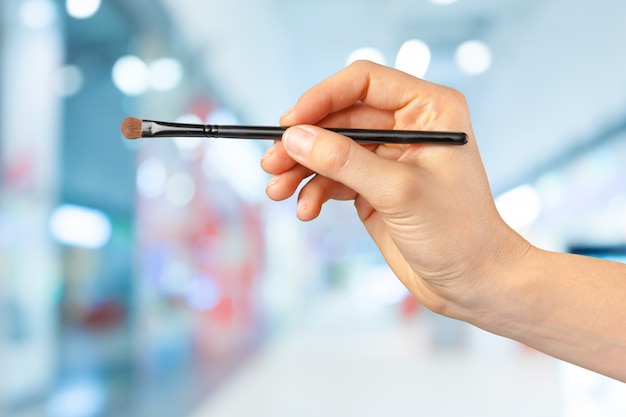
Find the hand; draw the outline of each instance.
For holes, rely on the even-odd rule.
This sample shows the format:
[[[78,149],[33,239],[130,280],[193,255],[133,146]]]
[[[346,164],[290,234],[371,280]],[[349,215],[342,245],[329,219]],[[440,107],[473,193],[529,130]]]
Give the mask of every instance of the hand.
[[[529,245],[502,221],[496,210],[476,144],[465,99],[455,90],[430,83],[393,69],[362,61],[353,64],[309,90],[281,119],[281,125],[290,126],[281,140],[268,150],[262,161],[262,167],[273,176],[268,184],[267,195],[274,200],[286,199],[293,195],[301,182],[311,177],[299,193],[297,215],[302,220],[311,220],[319,215],[323,203],[331,199],[354,200],[358,215],[394,272],[411,292],[425,305],[435,311],[457,318],[467,317],[467,309],[480,308],[480,298],[497,290],[494,280],[528,250]],[[434,145],[362,145],[318,126],[366,128],[465,131],[470,141],[464,146]]]
[[[281,119],[281,124],[289,126],[282,140],[269,149],[262,161],[263,168],[273,175],[266,190],[270,198],[280,201],[293,195],[301,182],[309,179],[300,191],[297,214],[301,220],[311,220],[319,214],[322,206],[328,199],[353,199],[360,218],[393,271],[418,300],[436,312],[469,322],[488,331],[517,340],[548,354],[626,382],[626,334],[623,330],[626,314],[623,299],[626,289],[626,267],[620,263],[541,250],[531,245],[504,223],[496,210],[474,137],[464,96],[452,89],[432,84],[397,71],[367,62],[356,62],[312,88]],[[470,136],[466,146],[433,145],[399,145],[363,146],[318,126],[464,131]]]

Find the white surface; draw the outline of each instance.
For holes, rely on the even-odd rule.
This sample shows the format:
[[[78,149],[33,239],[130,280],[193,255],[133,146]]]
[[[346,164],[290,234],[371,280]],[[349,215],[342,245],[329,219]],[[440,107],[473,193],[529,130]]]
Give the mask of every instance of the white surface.
[[[308,416],[456,416],[513,416],[554,417],[562,415],[561,411],[558,361],[509,341],[490,335],[461,323],[435,316],[429,312],[422,312],[417,319],[403,320],[394,312],[366,313],[357,309],[343,294],[333,294],[323,299],[305,316],[297,319],[284,331],[271,340],[247,363],[202,403],[191,417]],[[434,337],[446,330],[466,335],[463,346],[434,349]]]

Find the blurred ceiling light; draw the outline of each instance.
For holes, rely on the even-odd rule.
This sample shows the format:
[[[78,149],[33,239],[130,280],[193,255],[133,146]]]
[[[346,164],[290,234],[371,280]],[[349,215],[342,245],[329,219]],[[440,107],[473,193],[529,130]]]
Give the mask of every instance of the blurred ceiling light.
[[[125,94],[130,96],[134,96],[142,94],[149,88],[149,73],[147,65],[138,57],[133,55],[126,55],[117,60],[113,67],[112,74],[113,81],[117,88]]]
[[[540,215],[542,208],[542,202],[539,192],[532,186],[525,184],[508,191],[496,198],[496,205],[499,212],[505,222],[514,229],[522,228],[531,225]]]
[[[196,186],[194,178],[189,174],[185,172],[180,172],[171,176],[167,181],[165,185],[165,196],[169,203],[176,207],[182,207],[188,204],[193,198],[196,192]]]
[[[207,142],[206,150],[202,164],[202,168],[205,175],[210,178],[215,178],[226,183],[240,197],[244,200],[253,203],[265,200],[265,183],[267,178],[261,169],[259,162],[263,154],[261,146],[255,141],[221,139]],[[235,114],[225,108],[218,108],[211,112],[206,120],[206,124],[237,124],[238,120]]]
[[[382,265],[378,266],[369,266],[366,272],[359,269],[355,270],[354,277],[351,277],[350,294],[352,299],[358,307],[366,311],[376,311],[388,306],[400,303],[409,293],[405,286],[397,279],[387,265]]]
[[[21,3],[19,11],[19,16],[22,23],[25,27],[32,29],[43,29],[51,27],[57,19],[57,12],[54,4],[49,0],[28,0]]]
[[[46,415],[53,417],[79,417],[100,415],[105,409],[106,398],[101,382],[91,378],[83,378],[68,384],[52,395],[47,405]]]
[[[381,51],[375,48],[371,47],[364,47],[355,50],[349,54],[346,63],[348,65],[358,60],[366,60],[374,62],[383,65],[387,64],[385,58]]]
[[[213,140],[208,144],[202,164],[204,173],[209,177],[216,177],[227,184],[244,200],[253,203],[261,201],[265,198],[265,186],[266,178],[259,165],[263,152],[253,141],[232,141],[228,139]]]
[[[455,55],[456,63],[460,70],[470,75],[478,75],[487,71],[490,67],[492,63],[492,55],[491,51],[487,45],[480,41],[474,40],[463,42],[457,49]]]
[[[84,77],[81,68],[75,65],[66,65],[59,69],[57,81],[57,92],[62,97],[69,97],[78,93],[82,89]]]
[[[176,147],[182,152],[191,152],[195,150],[202,145],[205,140],[204,138],[184,137],[177,137],[172,139]],[[203,124],[202,120],[197,115],[193,114],[184,114],[176,119],[176,122],[180,123]]]
[[[178,60],[171,58],[162,58],[157,60],[156,60],[149,65],[150,87],[157,91],[168,91],[173,89],[179,85],[183,78],[184,71],[182,64]]]
[[[404,42],[398,52],[395,63],[396,68],[409,74],[419,78],[423,78],[427,71],[431,60],[431,51],[427,44],[420,40],[415,39]]]
[[[59,242],[68,245],[92,249],[98,249],[104,246],[108,242],[111,235],[111,223],[107,215],[101,211],[79,206],[66,204],[57,207],[51,215],[49,223],[49,227],[53,237]]]
[[[84,19],[88,18],[92,16],[99,10],[101,2],[100,0],[66,0],[66,9],[69,15],[74,18],[79,19]]]
[[[167,177],[166,168],[162,161],[155,157],[151,157],[143,161],[138,168],[136,182],[137,189],[140,195],[146,198],[155,198],[160,196],[163,192],[165,188],[166,178]]]
[[[430,0],[431,2],[432,3],[438,5],[448,5],[453,4],[457,2],[457,0]]]
[[[219,107],[211,111],[206,120],[206,124],[231,124],[231,125],[240,123],[238,119],[234,113],[228,109]]]

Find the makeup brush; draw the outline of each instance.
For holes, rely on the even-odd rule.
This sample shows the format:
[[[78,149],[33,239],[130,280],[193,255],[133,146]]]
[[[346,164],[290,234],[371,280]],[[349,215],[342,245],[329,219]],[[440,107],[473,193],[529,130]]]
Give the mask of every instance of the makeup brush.
[[[273,140],[280,139],[287,127],[226,125],[211,125],[165,122],[126,117],[121,124],[122,134],[128,139],[168,137],[196,137],[219,138],[257,139],[266,139]],[[403,144],[433,143],[459,145],[465,144],[468,139],[467,134],[460,132],[389,130],[353,129],[339,128],[325,128],[351,138],[359,143],[369,143],[384,144],[388,143]]]

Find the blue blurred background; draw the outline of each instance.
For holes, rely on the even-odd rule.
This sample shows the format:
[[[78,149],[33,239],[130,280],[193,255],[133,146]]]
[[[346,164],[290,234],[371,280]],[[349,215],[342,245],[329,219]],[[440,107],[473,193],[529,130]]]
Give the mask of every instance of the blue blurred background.
[[[506,221],[538,246],[625,261],[626,255],[626,40],[626,3],[616,0],[517,0],[321,1],[308,4],[275,0],[194,1],[190,0],[2,0],[0,14],[0,415],[13,417],[382,415],[493,416],[610,416],[626,414],[625,386],[458,322],[433,315],[415,302],[390,274],[347,203],[330,202],[318,220],[304,224],[296,222],[294,201],[270,203],[263,193],[267,178],[258,165],[266,144],[244,141],[174,139],[126,141],[118,131],[124,116],[197,122],[272,124],[309,87],[357,58],[367,58],[461,90],[468,98],[475,129],[498,207]]]

